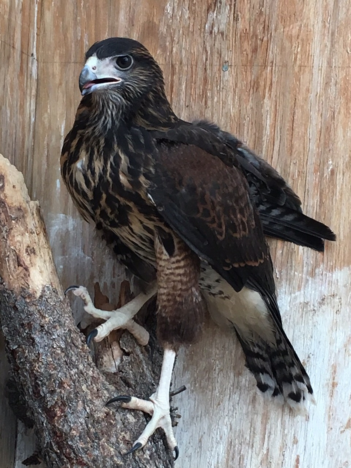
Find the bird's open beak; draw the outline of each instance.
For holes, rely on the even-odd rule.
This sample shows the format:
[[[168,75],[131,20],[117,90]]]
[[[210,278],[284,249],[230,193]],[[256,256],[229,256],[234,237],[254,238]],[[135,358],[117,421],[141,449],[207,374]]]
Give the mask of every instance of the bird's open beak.
[[[118,83],[123,80],[113,77],[103,77],[99,78],[91,69],[87,64],[82,70],[79,79],[79,86],[81,93],[83,96],[91,93],[97,89],[108,86],[112,83]]]

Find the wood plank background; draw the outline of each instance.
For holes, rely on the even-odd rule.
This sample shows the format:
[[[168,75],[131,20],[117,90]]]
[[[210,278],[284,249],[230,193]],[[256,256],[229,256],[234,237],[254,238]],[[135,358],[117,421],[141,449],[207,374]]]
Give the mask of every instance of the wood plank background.
[[[31,196],[41,203],[58,271],[64,287],[74,283],[86,284],[91,290],[94,280],[115,300],[123,271],[98,243],[90,227],[80,220],[60,180],[59,155],[64,136],[72,124],[79,99],[78,78],[86,49],[95,41],[111,36],[126,36],[142,41],[154,55],[164,70],[167,92],[176,113],[184,119],[203,117],[213,120],[242,139],[277,168],[301,196],[305,212],[327,223],[339,235],[337,244],[328,244],[324,255],[277,241],[271,242],[281,309],[286,330],[310,374],[318,404],[309,408],[309,417],[297,417],[261,397],[244,365],[243,357],[234,337],[219,330],[211,323],[207,324],[202,341],[181,351],[176,368],[175,385],[186,384],[189,389],[175,400],[183,417],[175,432],[181,449],[177,468],[271,467],[296,468],[342,468],[351,466],[351,359],[350,277],[351,247],[347,239],[350,232],[351,140],[351,36],[350,32],[351,2],[335,0],[292,0],[285,2],[266,0],[93,0],[64,2],[57,0],[0,0],[0,112],[1,118],[0,151],[23,172]],[[22,459],[32,454],[34,442],[12,418],[3,395],[6,365],[2,346],[0,358],[1,375],[0,394],[0,463],[3,468],[20,467]]]

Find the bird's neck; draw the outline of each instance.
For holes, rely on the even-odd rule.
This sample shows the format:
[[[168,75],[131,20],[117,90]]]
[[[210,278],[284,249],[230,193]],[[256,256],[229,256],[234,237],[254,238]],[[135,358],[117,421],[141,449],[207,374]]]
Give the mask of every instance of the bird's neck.
[[[131,122],[135,125],[141,126],[149,130],[165,130],[174,126],[179,120],[173,111],[169,102],[163,90],[162,91],[158,90],[157,93],[152,90],[141,100],[137,102],[130,115]]]
[[[118,99],[114,100],[109,96],[103,94],[95,96],[89,95],[83,98],[77,111],[76,120],[80,121],[83,127],[85,121],[89,120],[89,126],[94,126],[94,121],[99,128],[104,128],[108,130],[112,127],[117,128],[120,122],[128,125],[134,125],[142,127],[148,130],[165,130],[173,127],[179,120],[173,111],[163,91],[158,90],[157,92],[151,91],[142,98],[135,101],[132,105],[126,106],[125,101]]]
[[[122,121],[125,111],[124,105],[122,100],[118,101],[118,100],[115,101],[108,96],[102,93],[98,95],[91,94],[84,97],[81,101],[76,114],[76,118],[75,122],[78,129],[88,127],[92,129],[96,127],[101,131],[109,131],[112,127],[117,128],[120,121]]]

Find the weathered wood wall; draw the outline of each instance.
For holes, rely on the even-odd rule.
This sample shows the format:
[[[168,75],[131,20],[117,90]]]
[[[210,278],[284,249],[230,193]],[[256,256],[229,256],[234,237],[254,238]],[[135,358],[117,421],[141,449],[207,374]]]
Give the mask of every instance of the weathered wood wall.
[[[270,467],[307,468],[349,467],[351,462],[351,363],[350,275],[351,249],[347,237],[350,232],[351,138],[351,39],[350,35],[351,3],[337,0],[291,0],[287,2],[264,0],[88,0],[84,1],[34,0],[0,0],[0,95],[1,107],[0,151],[23,171],[31,196],[41,202],[58,271],[64,287],[72,283],[81,283],[91,287],[96,279],[112,297],[116,296],[122,271],[98,244],[88,226],[80,220],[60,180],[59,155],[64,135],[71,126],[80,97],[77,82],[85,51],[91,43],[109,36],[129,36],[143,42],[155,56],[164,70],[168,95],[177,114],[185,119],[207,117],[239,136],[277,168],[301,196],[306,213],[328,223],[338,235],[338,244],[328,244],[324,255],[280,242],[271,242],[283,319],[287,332],[308,369],[315,389],[317,405],[310,408],[309,417],[297,417],[266,400],[256,391],[253,379],[245,369],[242,354],[234,338],[208,323],[201,343],[181,352],[177,363],[175,385],[186,384],[189,390],[176,399],[182,416],[176,433],[181,450],[178,468]],[[0,362],[2,372],[0,390],[0,465],[5,468],[19,467],[32,450],[23,439],[23,428],[17,428],[2,397],[6,368],[2,351]]]

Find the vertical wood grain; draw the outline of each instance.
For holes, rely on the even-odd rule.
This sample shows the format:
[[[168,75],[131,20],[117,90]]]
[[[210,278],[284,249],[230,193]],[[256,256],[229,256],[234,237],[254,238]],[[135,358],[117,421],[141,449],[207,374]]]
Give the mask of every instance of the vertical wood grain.
[[[22,171],[28,175],[28,184],[32,173],[33,147],[37,78],[37,62],[36,45],[38,21],[38,0],[29,2],[21,0],[0,0],[0,45],[1,67],[0,81],[1,93],[1,105],[0,109],[1,123],[0,133],[1,137],[1,151]]]
[[[91,288],[97,280],[113,302],[117,300],[118,288],[123,272],[86,223],[81,221],[62,184],[59,174],[59,154],[63,139],[73,122],[75,110],[80,98],[77,82],[86,49],[95,41],[111,36],[127,36],[139,40],[149,48],[164,70],[167,93],[176,113],[184,119],[204,117],[213,120],[242,139],[277,168],[302,198],[304,212],[332,226],[338,236],[337,244],[327,244],[324,255],[283,242],[271,241],[280,305],[286,331],[310,373],[318,405],[309,407],[309,417],[298,417],[264,399],[255,389],[254,380],[244,367],[243,355],[234,337],[207,323],[202,341],[180,353],[176,368],[175,385],[187,384],[188,389],[175,400],[182,416],[176,432],[180,448],[179,468],[266,467],[346,468],[351,461],[350,322],[349,282],[351,257],[350,244],[347,240],[351,227],[349,208],[351,168],[351,139],[350,34],[351,4],[334,0],[274,2],[267,0],[203,0],[95,0],[62,2],[58,0],[0,0],[0,48],[2,71],[0,75],[1,111],[0,151],[23,171],[32,196],[41,202],[59,274],[64,286],[79,282]]]

